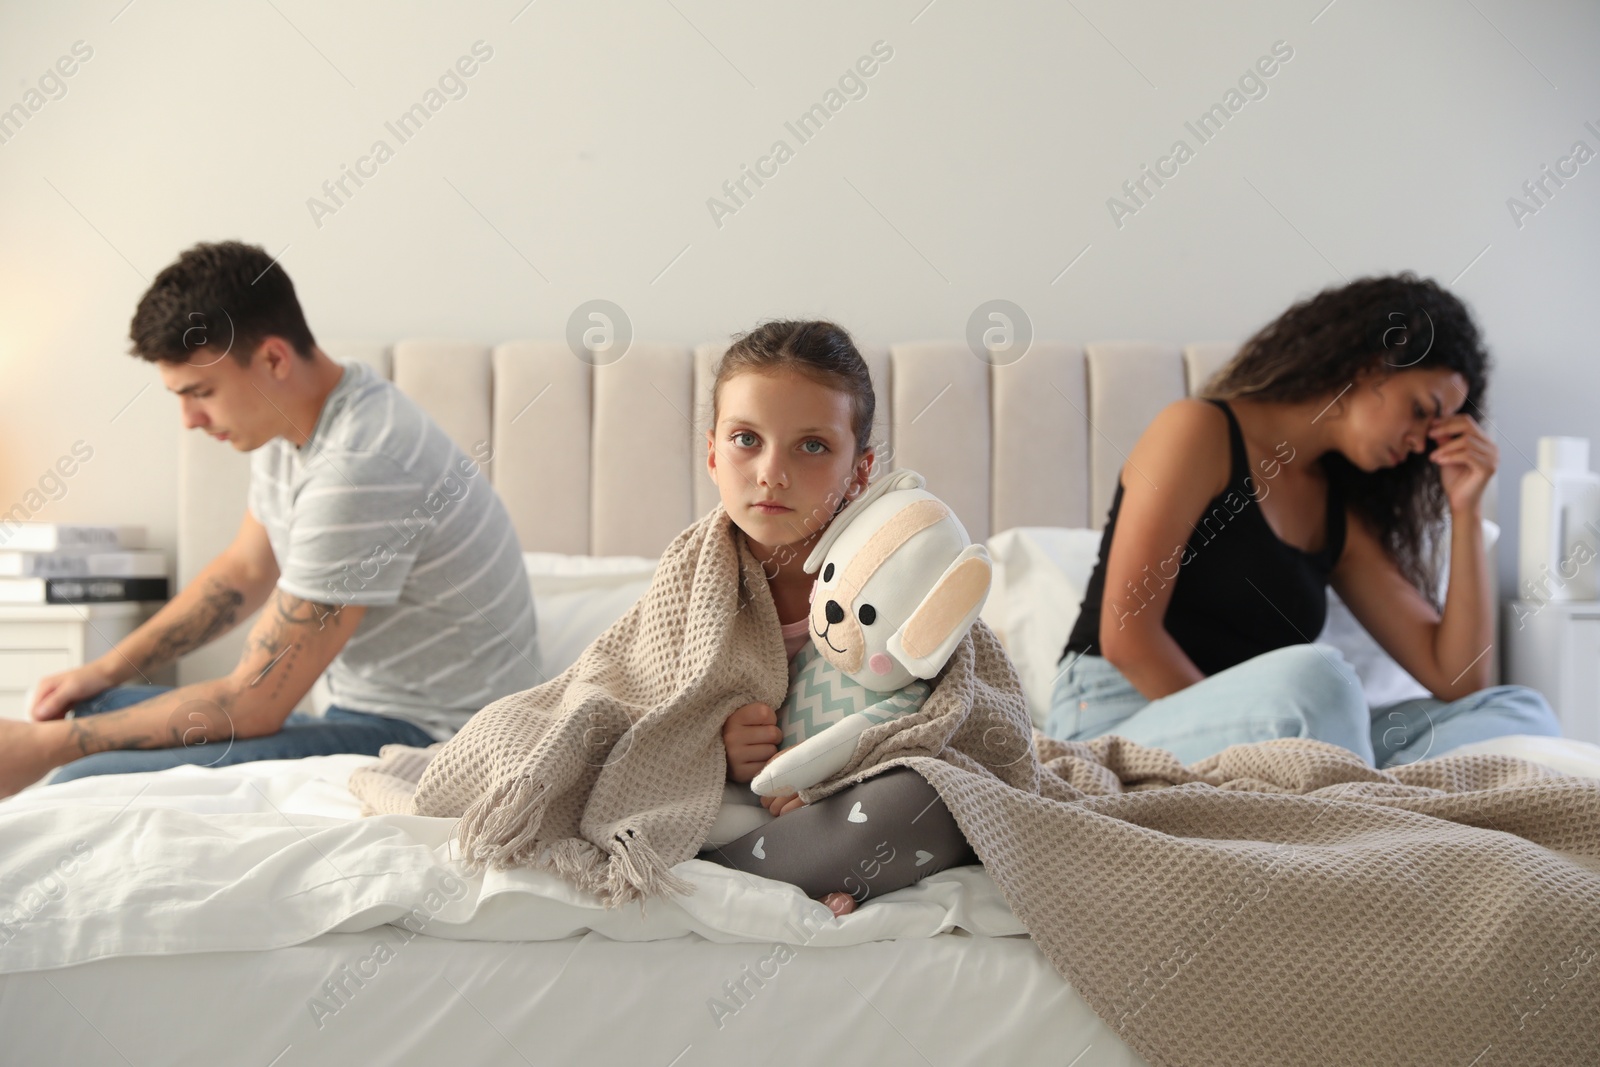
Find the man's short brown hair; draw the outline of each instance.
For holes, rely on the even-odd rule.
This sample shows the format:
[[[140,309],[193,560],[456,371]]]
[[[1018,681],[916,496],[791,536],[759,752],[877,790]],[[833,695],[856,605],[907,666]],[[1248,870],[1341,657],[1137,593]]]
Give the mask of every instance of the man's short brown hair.
[[[244,366],[257,346],[268,336],[282,336],[304,359],[313,357],[316,342],[307,324],[288,274],[261,247],[236,241],[195,244],[161,272],[141,298],[130,325],[131,353],[150,362],[186,363],[202,349],[229,354]]]

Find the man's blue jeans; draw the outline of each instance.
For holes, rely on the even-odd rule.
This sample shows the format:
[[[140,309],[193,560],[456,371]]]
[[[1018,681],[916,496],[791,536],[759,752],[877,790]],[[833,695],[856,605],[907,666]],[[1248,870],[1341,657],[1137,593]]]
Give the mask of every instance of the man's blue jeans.
[[[215,767],[262,760],[276,760],[345,753],[376,755],[383,745],[397,743],[426,748],[436,740],[415,723],[379,714],[330,707],[323,718],[293,712],[275,734],[245,739],[225,739],[173,748],[105,751],[87,756],[60,767],[49,780],[51,784],[94,775],[156,771],[186,764]],[[171,687],[135,685],[115,687],[77,705],[73,715],[80,717],[118,710],[168,692]]]

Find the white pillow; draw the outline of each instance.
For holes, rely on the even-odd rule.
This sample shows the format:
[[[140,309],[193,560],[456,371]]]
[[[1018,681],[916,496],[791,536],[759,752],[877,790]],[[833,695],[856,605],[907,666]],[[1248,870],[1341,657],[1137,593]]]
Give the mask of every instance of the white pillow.
[[[1016,527],[994,535],[985,543],[995,567],[990,593],[980,616],[997,634],[1018,671],[1033,721],[1042,728],[1047,715],[1059,657],[1078,615],[1083,596],[1098,555],[1101,532],[1093,530],[1051,527]]]
[[[535,604],[540,665],[544,681],[555,677],[572,664],[591,643],[634,604],[650,586],[658,560],[644,557],[599,557],[542,552],[522,554]]]

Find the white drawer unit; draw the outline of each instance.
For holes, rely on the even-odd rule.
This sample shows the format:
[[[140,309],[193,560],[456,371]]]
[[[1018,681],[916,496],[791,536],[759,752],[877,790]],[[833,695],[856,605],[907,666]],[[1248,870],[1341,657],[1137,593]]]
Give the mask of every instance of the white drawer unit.
[[[35,683],[45,675],[79,666],[104,654],[160,605],[137,603],[110,603],[85,605],[37,605],[0,607],[0,716],[27,719],[26,696]]]
[[[1507,605],[1502,631],[1507,640],[1507,665],[1510,682],[1536,688],[1544,694],[1560,718],[1563,736],[1600,744],[1600,601],[1536,602],[1513,601]]]

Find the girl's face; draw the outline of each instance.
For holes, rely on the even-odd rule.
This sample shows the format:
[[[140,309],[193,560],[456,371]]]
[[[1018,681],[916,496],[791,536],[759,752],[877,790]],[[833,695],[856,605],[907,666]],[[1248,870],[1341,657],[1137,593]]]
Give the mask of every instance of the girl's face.
[[[1428,445],[1428,428],[1461,409],[1469,385],[1462,374],[1444,367],[1404,369],[1385,374],[1380,370],[1360,373],[1343,397],[1346,405],[1338,421],[1338,449],[1359,469],[1369,472],[1398,465],[1411,453],[1424,451]]]
[[[787,556],[804,562],[805,546],[826,528],[843,500],[856,496],[866,486],[873,459],[872,449],[857,457],[850,395],[787,369],[774,372],[744,371],[723,382],[718,398],[718,422],[708,436],[707,468],[719,490],[723,506],[763,560],[770,558],[780,546],[793,546]]]

